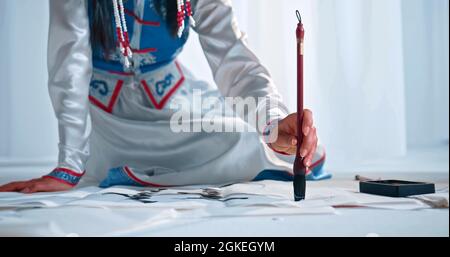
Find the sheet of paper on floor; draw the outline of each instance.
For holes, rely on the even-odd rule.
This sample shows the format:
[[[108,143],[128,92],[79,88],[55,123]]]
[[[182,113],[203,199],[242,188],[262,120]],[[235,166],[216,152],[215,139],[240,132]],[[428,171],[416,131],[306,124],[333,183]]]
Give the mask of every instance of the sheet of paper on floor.
[[[27,194],[12,192],[0,193],[0,207],[55,207],[60,206],[74,200],[81,199],[87,196],[95,193],[101,191],[101,189],[97,187],[87,187],[63,192],[41,193]]]
[[[173,222],[179,214],[173,209],[164,209],[124,208],[116,209],[104,208],[96,208],[76,206],[66,206],[54,208],[29,208],[18,211],[14,210],[0,212],[0,236],[115,236],[126,235],[144,229],[153,228],[165,223]]]
[[[430,208],[430,205],[423,203],[424,199],[419,200],[415,198],[393,198],[363,194],[348,189],[338,188],[307,187],[307,200],[300,202],[292,201],[292,183],[273,181],[263,181],[228,185],[220,187],[202,186],[158,189],[153,188],[116,187],[104,189],[93,187],[79,188],[68,192],[52,193],[42,193],[27,195],[16,193],[0,193],[0,207],[17,208],[0,211],[0,236],[5,235],[35,236],[39,235],[56,236],[78,235],[83,236],[99,235],[112,236],[127,235],[139,230],[157,227],[161,224],[176,224],[186,222],[193,222],[198,219],[219,217],[266,216],[289,215],[325,215],[337,213],[333,207],[354,206],[403,210],[410,210]],[[435,201],[446,197],[448,207],[448,191],[432,195],[422,196],[428,201]],[[51,208],[31,208],[33,207],[53,207]]]
[[[18,193],[0,193],[0,207],[11,207],[30,206],[53,207],[70,205],[87,206],[128,207],[145,207],[162,208],[185,209],[231,207],[256,207],[309,208],[355,206],[392,209],[415,209],[430,208],[430,205],[426,204],[421,200],[414,198],[393,198],[359,193],[348,189],[338,188],[308,187],[306,201],[296,202],[292,201],[292,183],[275,181],[263,181],[259,182],[240,183],[221,187],[210,187],[206,186],[163,189],[157,189],[125,187],[115,187],[104,189],[93,187],[88,187],[61,193],[41,193],[30,195],[25,195]],[[429,196],[428,201],[433,198]]]

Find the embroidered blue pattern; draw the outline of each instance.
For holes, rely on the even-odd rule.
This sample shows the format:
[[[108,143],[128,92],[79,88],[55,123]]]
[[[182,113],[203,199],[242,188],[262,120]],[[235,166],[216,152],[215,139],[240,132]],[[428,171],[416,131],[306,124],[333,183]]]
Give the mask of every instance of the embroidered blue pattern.
[[[166,88],[170,87],[172,84],[173,78],[174,80],[174,75],[170,73],[166,75],[165,79],[160,81],[156,82],[155,87],[156,87],[156,91],[159,96],[163,96],[165,92]]]
[[[68,184],[75,185],[79,182],[82,176],[81,174],[77,176],[69,173],[63,170],[59,169],[56,169],[47,175],[45,176],[47,177],[51,177],[55,178],[59,180],[62,180],[68,183]]]
[[[103,96],[107,96],[109,92],[109,90],[108,86],[106,82],[101,80],[92,80],[90,84],[91,89],[96,90],[99,94]]]

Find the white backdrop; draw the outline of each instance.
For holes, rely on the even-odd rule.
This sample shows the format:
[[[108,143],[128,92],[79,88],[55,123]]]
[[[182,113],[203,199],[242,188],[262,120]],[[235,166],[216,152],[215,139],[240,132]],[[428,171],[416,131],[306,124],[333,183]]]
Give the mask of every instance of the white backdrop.
[[[448,19],[448,0],[238,0],[234,0],[234,5],[241,29],[247,33],[250,45],[270,71],[291,110],[295,110],[296,61],[295,56],[295,29],[297,21],[294,10],[299,9],[302,14],[306,31],[305,55],[305,94],[307,107],[313,109],[322,144],[327,148],[329,167],[340,170],[363,161],[405,155],[408,148],[430,146],[448,143],[449,133],[448,122],[449,96]],[[206,63],[194,57],[202,55],[196,42],[192,41],[183,54],[184,59],[195,67],[202,67],[195,70],[198,76],[211,79]]]
[[[448,141],[448,97],[449,93],[448,58],[448,0],[234,0],[235,9],[242,30],[248,33],[250,45],[271,72],[289,107],[295,109],[295,33],[296,19],[294,11],[298,9],[302,12],[306,30],[306,52],[305,69],[306,103],[314,112],[321,140],[327,149],[330,169],[341,169],[347,163],[405,154],[408,147],[434,145]],[[1,33],[0,64],[0,166],[15,163],[48,163],[56,160],[57,140],[57,129],[46,88],[46,44],[48,20],[48,4],[46,0],[0,0],[0,29]],[[212,81],[210,72],[193,33],[191,39],[182,55],[183,62],[192,67],[196,76]]]
[[[56,161],[57,141],[57,128],[50,102],[47,89],[46,53],[48,32],[48,2],[44,0],[0,0],[0,79],[0,141],[0,165],[21,164],[29,165],[42,164]]]

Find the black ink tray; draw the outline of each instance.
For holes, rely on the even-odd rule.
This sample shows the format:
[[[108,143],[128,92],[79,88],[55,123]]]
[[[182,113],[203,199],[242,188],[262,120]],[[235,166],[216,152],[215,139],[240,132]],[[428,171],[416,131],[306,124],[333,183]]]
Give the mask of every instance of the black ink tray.
[[[373,181],[360,181],[360,192],[363,193],[379,195],[393,197],[405,197],[414,195],[429,194],[435,193],[435,185],[431,183],[418,182],[395,180],[377,180]]]

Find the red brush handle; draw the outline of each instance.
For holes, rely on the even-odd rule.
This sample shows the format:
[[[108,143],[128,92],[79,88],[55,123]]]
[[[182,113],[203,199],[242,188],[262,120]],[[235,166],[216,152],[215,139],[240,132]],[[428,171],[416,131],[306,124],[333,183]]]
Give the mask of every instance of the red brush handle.
[[[303,159],[300,154],[301,147],[304,137],[302,132],[303,110],[303,98],[304,94],[303,87],[303,66],[304,44],[304,36],[305,32],[303,26],[300,14],[297,10],[297,15],[299,22],[297,26],[296,32],[297,42],[297,132],[297,149],[296,156],[293,168],[294,176],[293,187],[294,185],[294,197],[295,201],[300,201],[305,199],[306,185],[306,168],[304,164]]]
[[[304,110],[303,99],[304,93],[303,80],[303,66],[304,44],[304,37],[305,33],[303,25],[299,17],[299,22],[297,26],[296,34],[297,40],[297,125],[298,129],[297,136],[297,142],[298,140],[296,158],[300,161],[298,169],[293,171],[306,172],[306,168],[303,163],[303,159],[300,155],[300,148],[303,141],[304,136],[302,132],[303,110]]]

